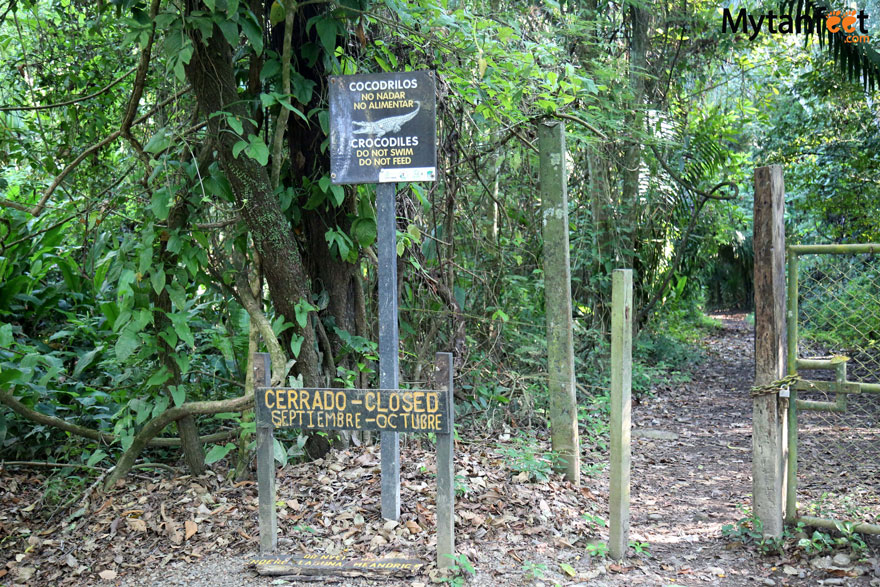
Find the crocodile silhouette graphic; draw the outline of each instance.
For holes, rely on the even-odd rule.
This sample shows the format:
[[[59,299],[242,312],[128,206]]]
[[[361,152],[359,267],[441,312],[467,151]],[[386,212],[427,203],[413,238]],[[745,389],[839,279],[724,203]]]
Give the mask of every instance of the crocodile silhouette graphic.
[[[359,125],[357,129],[352,131],[352,134],[365,134],[374,135],[378,138],[392,132],[396,133],[400,131],[403,125],[414,118],[420,110],[420,102],[415,100],[416,109],[412,112],[402,115],[393,116],[373,121],[360,122],[358,121],[352,121],[352,125]]]

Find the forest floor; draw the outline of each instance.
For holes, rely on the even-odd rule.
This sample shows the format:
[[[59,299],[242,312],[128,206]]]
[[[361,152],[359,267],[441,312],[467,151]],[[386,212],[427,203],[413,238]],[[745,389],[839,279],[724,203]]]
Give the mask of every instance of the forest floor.
[[[614,587],[636,585],[837,585],[880,586],[880,540],[868,539],[866,555],[806,558],[789,549],[783,554],[760,556],[754,548],[722,536],[722,526],[744,518],[750,495],[752,332],[742,315],[718,316],[724,324],[703,340],[706,357],[687,382],[659,384],[633,407],[632,511],[630,558],[618,563],[600,554],[608,532],[599,520],[607,519],[608,473],[599,466],[577,489],[555,477],[535,479],[537,456],[510,431],[462,430],[455,450],[460,493],[456,503],[456,548],[476,569],[466,577],[465,585],[590,585]],[[227,481],[221,468],[198,478],[136,472],[111,493],[91,492],[48,521],[52,506],[45,502],[45,470],[0,467],[0,585],[177,585],[200,586],[337,584],[426,586],[444,579],[434,566],[434,451],[425,440],[409,440],[401,449],[402,514],[399,522],[386,522],[379,514],[379,462],[377,446],[337,451],[318,461],[288,466],[278,471],[279,550],[285,554],[341,555],[346,558],[415,558],[430,564],[406,578],[320,577],[301,579],[258,576],[247,564],[258,548],[255,483]],[[523,473],[510,471],[511,455],[518,455]]]

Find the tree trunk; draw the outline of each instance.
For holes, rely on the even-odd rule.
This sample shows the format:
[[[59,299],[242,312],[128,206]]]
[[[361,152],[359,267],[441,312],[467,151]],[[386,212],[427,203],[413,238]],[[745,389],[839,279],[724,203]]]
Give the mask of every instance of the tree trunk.
[[[252,235],[257,250],[261,257],[274,307],[289,322],[295,324],[295,333],[303,338],[295,368],[306,386],[320,386],[318,357],[315,348],[315,335],[309,323],[302,329],[296,322],[295,306],[299,301],[310,301],[309,281],[297,243],[289,223],[282,212],[272,189],[267,169],[244,153],[234,158],[232,151],[234,144],[240,140],[228,126],[223,116],[215,116],[208,119],[208,131],[214,138],[220,166],[231,186],[242,215]],[[245,138],[257,131],[247,119],[247,111],[237,92],[238,85],[232,66],[232,53],[220,30],[215,27],[214,33],[205,44],[197,31],[192,31],[194,52],[186,71],[202,113],[210,114],[223,111],[237,117],[243,125]],[[289,335],[285,340],[285,347],[289,348]]]

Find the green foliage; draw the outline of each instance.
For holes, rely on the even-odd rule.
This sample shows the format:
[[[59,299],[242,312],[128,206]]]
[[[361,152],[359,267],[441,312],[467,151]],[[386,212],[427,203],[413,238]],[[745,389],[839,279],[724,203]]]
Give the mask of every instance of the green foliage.
[[[608,554],[608,547],[607,543],[599,541],[596,541],[587,543],[586,547],[586,551],[590,556],[598,558],[605,558]]]
[[[442,555],[454,561],[448,570],[453,576],[440,578],[440,582],[449,584],[454,587],[461,587],[465,584],[467,577],[475,575],[475,568],[464,553],[455,555],[447,554]]]
[[[753,546],[762,554],[767,555],[773,553],[777,553],[781,554],[783,546],[782,540],[763,536],[763,525],[760,519],[750,513],[752,512],[746,506],[738,506],[744,516],[734,524],[725,524],[722,528],[722,535],[727,538],[741,543],[745,545]]]
[[[530,561],[524,561],[522,564],[523,577],[525,581],[535,581],[543,578],[547,570],[547,565],[543,563],[534,563]]]
[[[498,449],[504,459],[505,463],[513,472],[527,475],[528,479],[536,481],[547,481],[553,473],[554,464],[561,458],[551,451],[543,453],[538,447],[535,439],[524,435],[520,435],[513,439],[513,446],[503,446]]]

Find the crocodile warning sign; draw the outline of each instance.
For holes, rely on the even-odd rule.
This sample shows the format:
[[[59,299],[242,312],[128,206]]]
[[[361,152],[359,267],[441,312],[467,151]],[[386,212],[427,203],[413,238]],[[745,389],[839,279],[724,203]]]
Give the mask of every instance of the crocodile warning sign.
[[[331,180],[335,184],[386,183],[436,180],[436,129],[435,78],[432,70],[394,73],[335,76],[330,77],[330,124]]]

